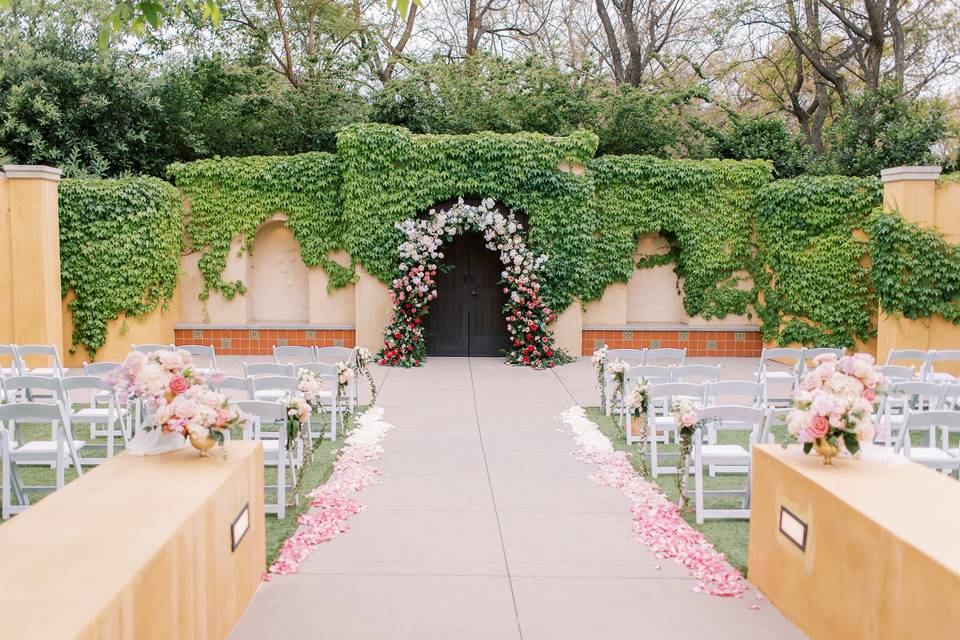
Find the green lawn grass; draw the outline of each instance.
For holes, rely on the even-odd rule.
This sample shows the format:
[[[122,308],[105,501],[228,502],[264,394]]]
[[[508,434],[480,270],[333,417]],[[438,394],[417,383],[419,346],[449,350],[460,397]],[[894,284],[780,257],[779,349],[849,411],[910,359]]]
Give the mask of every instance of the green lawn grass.
[[[701,532],[718,550],[726,555],[731,564],[746,575],[747,569],[748,535],[749,524],[748,520],[709,520],[701,525],[696,524],[691,500],[688,508],[683,515],[684,519]],[[615,416],[605,416],[599,407],[586,408],[587,417],[596,423],[600,429],[611,441],[615,449],[627,452],[631,463],[635,469],[639,469],[640,453],[637,445],[627,445],[624,431],[620,427]],[[720,474],[712,478],[708,476],[705,469],[704,479],[705,489],[739,489],[745,487],[745,474]],[[647,479],[657,484],[671,501],[676,502],[679,496],[676,475],[672,474]],[[704,501],[707,506],[721,508],[728,507],[735,508],[739,506],[739,500],[731,498],[708,498]],[[720,443],[747,445],[747,435],[738,433],[720,432]],[[673,444],[658,446],[658,451],[674,454],[666,461],[660,461],[661,467],[675,462],[677,447]],[[790,440],[785,427],[776,427],[772,430],[778,442],[786,443]],[[689,490],[693,490],[693,479],[691,475],[687,484]]]
[[[282,544],[296,530],[298,516],[309,508],[308,493],[328,479],[345,435],[354,426],[354,417],[347,418],[346,429],[341,429],[337,441],[321,440],[314,442],[313,456],[307,456],[304,467],[299,471],[302,475],[296,499],[288,491],[288,505],[295,504],[287,509],[283,520],[270,513],[265,516],[267,566],[273,562]],[[19,466],[20,479],[25,486],[54,486],[57,472],[48,466]],[[73,426],[75,439],[85,441],[86,445],[80,452],[82,458],[105,457],[105,438],[90,439],[89,425],[77,424]],[[24,424],[19,427],[24,441],[51,439],[49,425]],[[265,467],[265,485],[275,485],[277,473],[275,468]],[[31,504],[35,504],[50,492],[28,492]],[[72,466],[67,468],[65,475],[67,483],[78,477]],[[274,489],[266,489],[266,501],[274,500]],[[238,440],[241,435],[239,429],[230,435]],[[367,407],[357,409],[356,416],[363,412]],[[88,471],[94,467],[84,466],[84,472]]]

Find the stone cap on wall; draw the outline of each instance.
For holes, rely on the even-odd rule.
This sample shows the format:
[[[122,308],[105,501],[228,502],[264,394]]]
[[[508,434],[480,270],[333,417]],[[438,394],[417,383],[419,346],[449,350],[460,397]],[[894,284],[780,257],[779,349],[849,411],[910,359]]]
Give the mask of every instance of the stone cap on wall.
[[[41,179],[59,182],[61,178],[62,171],[58,168],[41,165],[3,165],[3,173],[7,179]]]
[[[585,331],[632,331],[636,332],[647,331],[674,331],[697,332],[759,332],[761,328],[755,325],[690,325],[675,323],[635,323],[633,324],[611,325],[585,325],[581,328]]]
[[[941,166],[901,166],[884,169],[881,172],[881,179],[884,183],[888,182],[909,180],[918,181],[934,181],[938,179],[942,171]]]

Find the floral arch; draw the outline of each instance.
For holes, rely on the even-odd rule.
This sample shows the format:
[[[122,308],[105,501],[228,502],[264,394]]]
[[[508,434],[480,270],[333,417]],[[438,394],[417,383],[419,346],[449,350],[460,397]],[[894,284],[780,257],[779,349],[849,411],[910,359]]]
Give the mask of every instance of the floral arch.
[[[419,220],[408,219],[396,225],[406,238],[398,247],[399,260],[398,274],[391,284],[391,298],[394,305],[393,319],[384,334],[384,346],[378,354],[382,365],[408,367],[419,366],[425,359],[424,319],[428,313],[430,302],[437,297],[436,278],[443,255],[442,247],[460,234],[472,231],[482,233],[488,249],[499,251],[502,265],[501,282],[508,297],[503,309],[511,347],[506,356],[507,363],[538,368],[552,367],[567,360],[566,354],[554,348],[554,337],[547,324],[555,319],[554,311],[547,307],[541,294],[540,273],[548,256],[533,253],[525,244],[522,226],[511,212],[505,215],[494,208],[494,202],[487,198],[478,206],[466,205],[461,197],[451,208],[437,212],[431,209],[427,218]]]

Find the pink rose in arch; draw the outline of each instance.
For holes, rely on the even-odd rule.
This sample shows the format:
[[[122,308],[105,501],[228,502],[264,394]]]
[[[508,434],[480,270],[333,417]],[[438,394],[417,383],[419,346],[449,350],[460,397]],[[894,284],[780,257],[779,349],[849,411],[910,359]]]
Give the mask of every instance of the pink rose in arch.
[[[811,435],[816,438],[823,437],[827,435],[829,428],[829,421],[825,417],[817,415],[813,419],[810,426]]]

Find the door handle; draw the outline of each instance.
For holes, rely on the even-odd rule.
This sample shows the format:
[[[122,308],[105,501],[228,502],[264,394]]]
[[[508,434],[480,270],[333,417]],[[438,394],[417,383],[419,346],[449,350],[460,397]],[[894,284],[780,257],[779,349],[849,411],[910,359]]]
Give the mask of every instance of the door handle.
[[[472,297],[473,296],[477,296],[478,295],[476,291],[475,290],[471,292]]]

